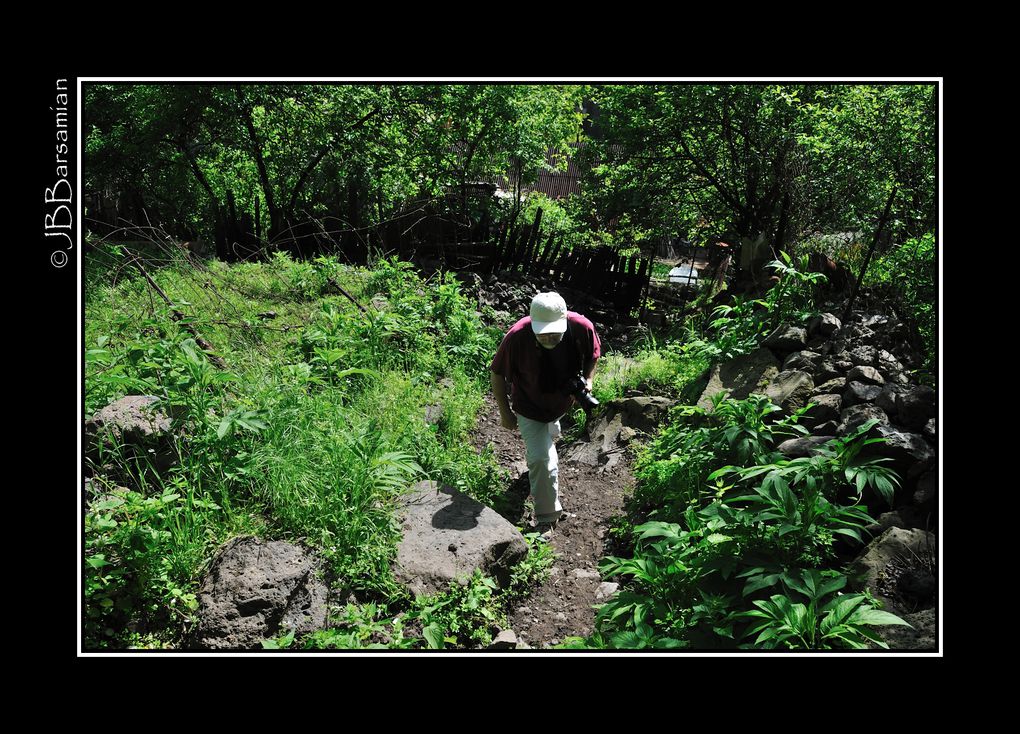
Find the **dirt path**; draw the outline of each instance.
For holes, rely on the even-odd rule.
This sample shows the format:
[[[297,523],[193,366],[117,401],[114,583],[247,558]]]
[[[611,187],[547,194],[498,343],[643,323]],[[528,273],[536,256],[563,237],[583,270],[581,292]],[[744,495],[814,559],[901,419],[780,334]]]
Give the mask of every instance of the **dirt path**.
[[[561,460],[559,473],[561,502],[565,510],[577,515],[560,523],[553,532],[549,541],[557,556],[550,577],[510,613],[511,628],[521,641],[533,648],[542,648],[558,644],[571,635],[585,636],[592,632],[595,614],[594,606],[603,602],[596,597],[602,582],[598,572],[598,562],[603,557],[611,518],[623,513],[623,493],[634,484],[628,461],[621,461],[611,474],[600,474],[597,468],[566,463]],[[518,431],[508,431],[500,426],[498,408],[490,394],[471,439],[478,451],[491,444],[498,461],[516,477],[509,489],[506,504],[495,508],[516,525],[526,529],[531,525],[530,503],[525,504],[529,494],[524,442]],[[558,452],[563,456],[564,444],[558,443]]]

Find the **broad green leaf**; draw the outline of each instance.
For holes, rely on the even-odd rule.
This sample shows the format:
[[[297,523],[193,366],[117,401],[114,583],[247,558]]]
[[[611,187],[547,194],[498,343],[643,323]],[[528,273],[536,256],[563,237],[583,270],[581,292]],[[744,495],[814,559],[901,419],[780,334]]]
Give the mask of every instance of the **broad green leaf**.
[[[87,560],[88,565],[93,568],[97,569],[102,567],[111,565],[105,558],[105,554],[97,554],[89,557]]]
[[[884,477],[878,477],[876,480],[876,488],[887,504],[891,507],[894,501],[894,486]]]
[[[818,588],[817,594],[819,599],[823,598],[845,587],[847,580],[846,576],[841,575],[834,578],[830,578],[821,582]]]
[[[100,502],[93,503],[90,507],[91,512],[96,513],[110,510],[125,504],[125,500],[123,498],[114,496]]]
[[[884,640],[877,630],[872,630],[865,626],[858,626],[854,628],[858,634],[878,644],[884,648],[888,649],[888,645]]]
[[[792,629],[799,631],[805,631],[813,628],[813,625],[807,624],[809,614],[807,606],[803,604],[798,603],[792,605],[787,613],[786,618]]]
[[[253,432],[258,432],[268,428],[267,424],[257,417],[257,414],[249,412],[242,414],[238,417],[236,422],[243,427]]]
[[[820,627],[822,633],[826,634],[836,627],[845,623],[859,606],[865,602],[865,596],[856,594],[843,597],[829,610],[827,615],[822,621]]]
[[[640,649],[643,645],[639,637],[634,632],[624,631],[613,635],[612,640],[613,647],[617,649]]]
[[[852,615],[849,621],[855,624],[865,624],[877,626],[888,625],[900,625],[912,628],[914,627],[897,616],[888,612],[871,608],[865,609],[858,609],[856,613]]]
[[[774,585],[780,576],[780,574],[770,574],[750,579],[744,587],[741,594],[745,597],[761,589]]]
[[[781,576],[782,581],[790,588],[802,594],[808,598],[813,600],[815,588],[812,577],[805,571],[795,571],[791,573],[786,573]]]
[[[773,628],[768,628],[763,631],[758,637],[755,641],[755,644],[760,644],[773,638],[777,635],[777,631]]]
[[[427,626],[423,629],[422,633],[430,649],[444,649],[444,638],[442,629],[438,625],[433,623]]]
[[[683,642],[683,641],[671,638],[659,638],[652,643],[654,648],[671,649],[687,647],[687,643]]]
[[[830,530],[834,534],[840,534],[856,539],[859,543],[863,543],[862,537],[857,530],[850,528],[834,528]]]
[[[672,523],[658,522],[649,522],[636,527],[635,531],[639,533],[639,539],[645,539],[655,537],[676,538],[680,538],[680,526]]]
[[[181,347],[188,359],[195,364],[199,365],[204,363],[204,357],[200,357],[198,346],[195,340],[191,338],[185,340],[181,343]]]

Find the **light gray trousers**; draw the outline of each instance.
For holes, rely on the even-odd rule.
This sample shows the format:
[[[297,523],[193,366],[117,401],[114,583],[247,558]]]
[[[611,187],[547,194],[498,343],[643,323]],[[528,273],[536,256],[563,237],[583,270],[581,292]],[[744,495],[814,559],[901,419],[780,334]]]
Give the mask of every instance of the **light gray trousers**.
[[[517,414],[518,425],[526,445],[526,459],[529,471],[530,488],[534,503],[536,522],[553,522],[559,519],[562,509],[558,494],[558,457],[554,441],[561,433],[560,419],[547,423],[533,420]]]

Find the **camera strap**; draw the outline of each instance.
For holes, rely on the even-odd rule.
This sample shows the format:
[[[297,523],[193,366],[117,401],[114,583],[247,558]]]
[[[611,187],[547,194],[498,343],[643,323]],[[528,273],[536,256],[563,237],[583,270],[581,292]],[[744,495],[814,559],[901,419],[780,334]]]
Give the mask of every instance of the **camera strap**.
[[[572,369],[572,373],[582,372],[586,361],[581,341],[577,337],[575,324],[568,318],[567,327],[567,331],[573,343],[574,349],[577,356],[577,362],[576,369]],[[572,368],[575,366],[571,365]]]

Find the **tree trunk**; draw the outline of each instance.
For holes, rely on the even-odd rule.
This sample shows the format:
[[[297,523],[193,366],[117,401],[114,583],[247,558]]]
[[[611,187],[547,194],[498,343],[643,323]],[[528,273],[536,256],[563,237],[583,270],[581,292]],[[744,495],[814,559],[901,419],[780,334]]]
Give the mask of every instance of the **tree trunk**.
[[[209,197],[212,206],[214,219],[214,235],[216,246],[217,257],[224,261],[231,261],[230,252],[222,206],[214,192],[210,183],[185,145],[181,143],[178,147],[188,160],[193,174]]]
[[[791,201],[789,192],[785,192],[782,199],[779,219],[774,240],[774,250],[777,255],[784,250],[789,214],[789,209]]]
[[[883,213],[881,217],[868,252],[866,256],[859,275],[856,281],[854,282],[848,303],[842,317],[842,323],[846,324],[851,314],[854,303],[860,286],[863,282],[871,259],[889,216],[892,204],[897,192],[898,184],[894,184]]]
[[[241,116],[249,137],[251,152],[255,160],[259,176],[260,183],[266,200],[266,206],[270,221],[270,228],[268,234],[268,239],[273,240],[282,228],[282,221],[281,214],[276,204],[263,153],[263,146],[256,131],[252,115],[252,108],[244,98],[241,87],[235,87],[235,92],[241,108]]]

